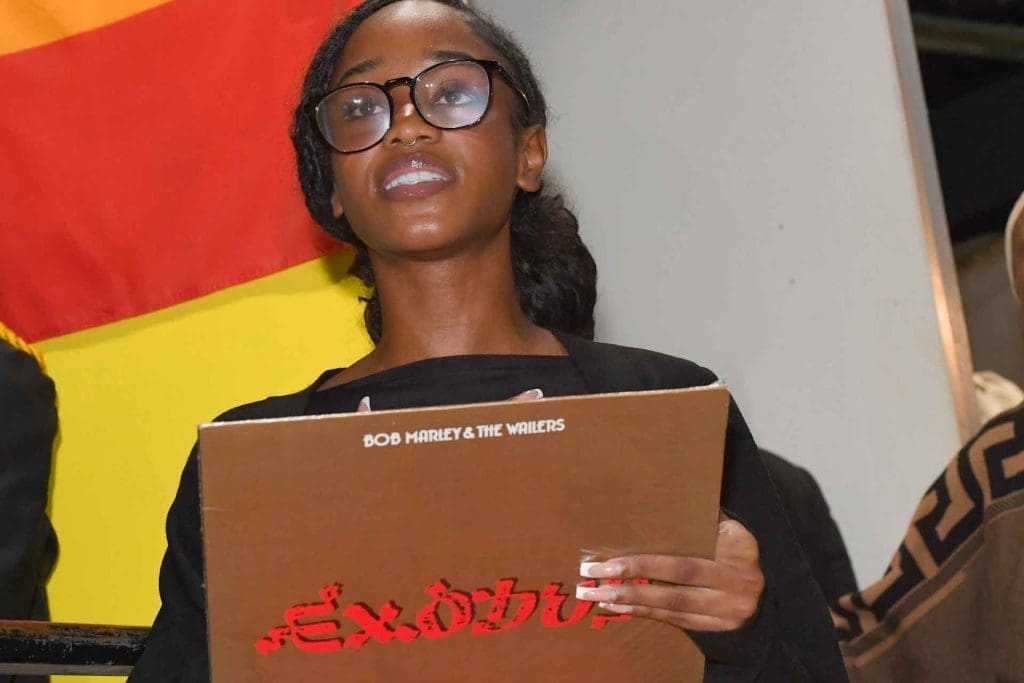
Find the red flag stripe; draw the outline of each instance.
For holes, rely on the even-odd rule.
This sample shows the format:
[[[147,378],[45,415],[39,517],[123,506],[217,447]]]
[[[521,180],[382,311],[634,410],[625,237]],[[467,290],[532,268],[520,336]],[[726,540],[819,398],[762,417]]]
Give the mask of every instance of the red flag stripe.
[[[334,245],[313,226],[299,197],[287,130],[305,66],[322,37],[345,8],[336,0],[268,0],[258,3],[223,0],[178,0],[114,24],[0,59],[0,80],[6,103],[0,112],[0,141],[7,160],[0,167],[0,186],[6,189],[0,209],[0,318],[32,341],[147,312],[285,268],[324,253]]]

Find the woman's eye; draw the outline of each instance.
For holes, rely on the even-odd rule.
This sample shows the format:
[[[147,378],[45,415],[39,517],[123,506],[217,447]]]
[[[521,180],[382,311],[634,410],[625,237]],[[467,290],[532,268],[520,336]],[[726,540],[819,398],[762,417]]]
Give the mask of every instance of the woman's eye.
[[[474,103],[479,99],[479,94],[473,89],[456,83],[454,84],[446,84],[439,88],[433,100],[434,104],[446,106],[463,106]]]
[[[366,100],[359,99],[347,101],[343,104],[341,110],[342,116],[347,120],[355,119],[378,115],[384,113],[384,108],[377,102],[373,100]]]

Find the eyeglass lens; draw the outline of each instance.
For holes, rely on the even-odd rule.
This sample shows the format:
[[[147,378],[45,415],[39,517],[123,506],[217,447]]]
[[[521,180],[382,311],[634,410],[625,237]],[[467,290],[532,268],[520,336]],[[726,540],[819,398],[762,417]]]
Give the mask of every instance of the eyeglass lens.
[[[453,129],[470,126],[480,121],[486,112],[490,98],[490,80],[486,68],[474,62],[452,62],[431,67],[417,77],[412,94],[413,105],[425,120],[438,128]],[[327,97],[317,109],[318,124],[327,141],[337,150],[347,152],[365,149],[379,142],[385,135],[391,124],[391,107],[389,98],[381,86],[357,84],[339,89]]]

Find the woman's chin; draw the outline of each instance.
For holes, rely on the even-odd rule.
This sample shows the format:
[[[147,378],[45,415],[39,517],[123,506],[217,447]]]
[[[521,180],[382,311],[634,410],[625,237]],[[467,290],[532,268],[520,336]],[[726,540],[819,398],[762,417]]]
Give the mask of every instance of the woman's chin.
[[[388,239],[379,241],[373,250],[380,254],[395,258],[401,258],[413,261],[432,260],[457,254],[470,240],[466,239],[466,235],[455,234],[453,231],[430,226],[411,228],[405,228],[402,235],[389,235]]]

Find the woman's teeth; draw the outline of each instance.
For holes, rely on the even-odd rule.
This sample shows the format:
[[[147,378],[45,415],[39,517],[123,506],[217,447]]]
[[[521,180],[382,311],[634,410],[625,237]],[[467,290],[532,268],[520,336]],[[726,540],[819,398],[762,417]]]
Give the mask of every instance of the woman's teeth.
[[[440,174],[428,171],[413,171],[401,175],[391,180],[384,187],[385,192],[400,186],[415,185],[420,183],[427,182],[445,181],[447,178]]]

